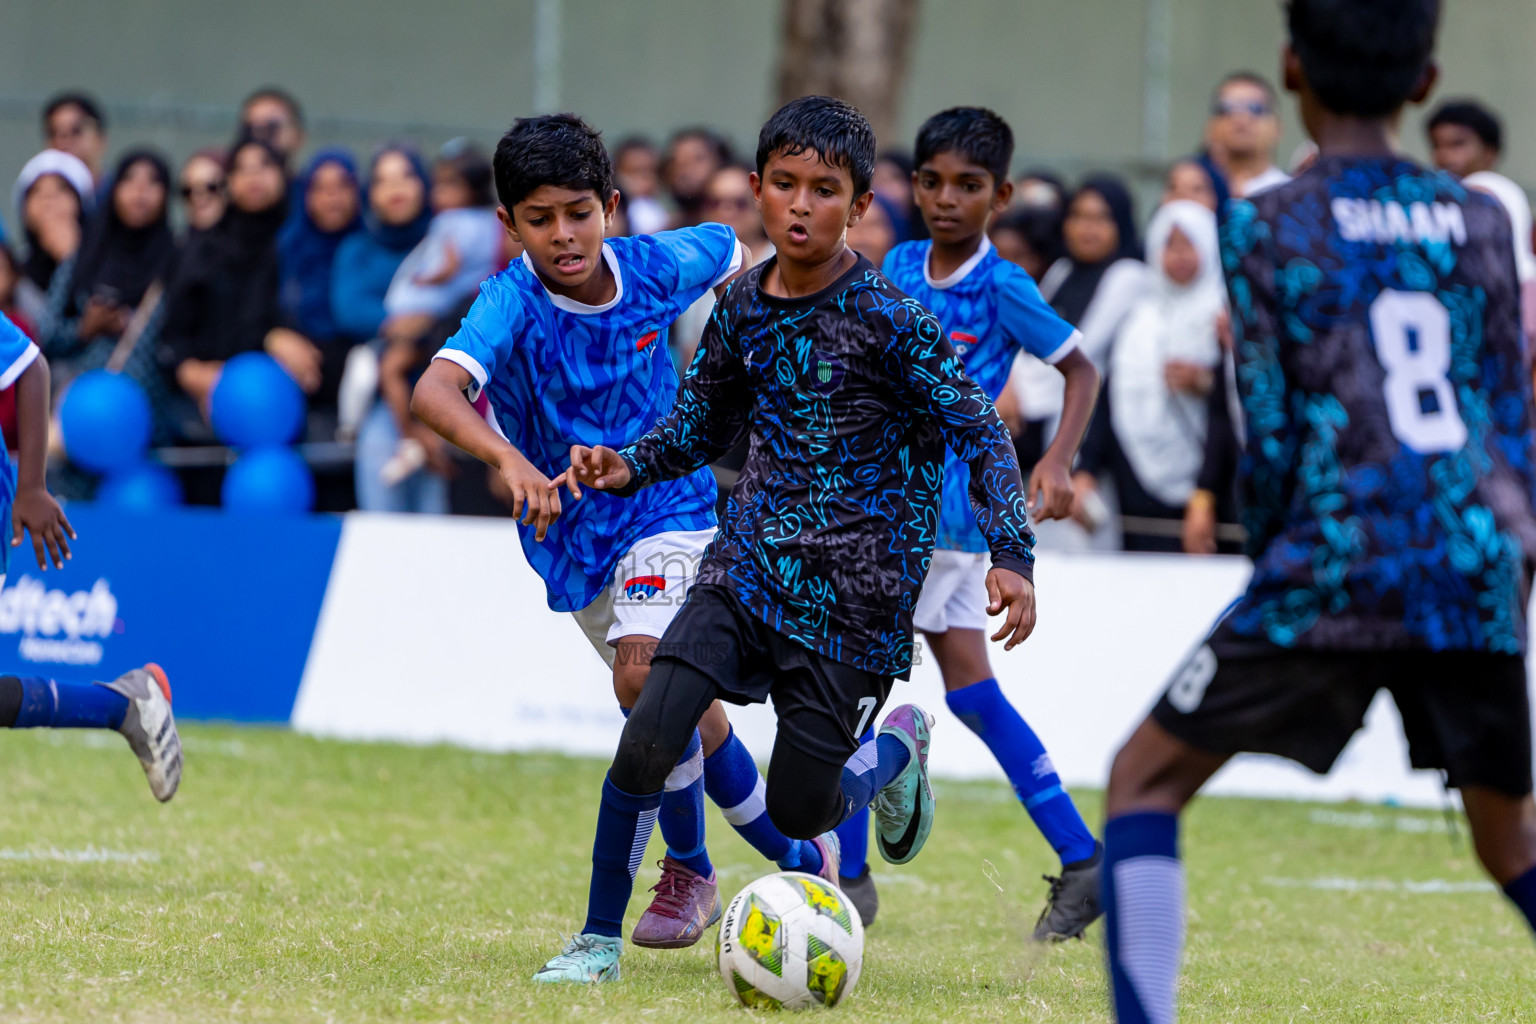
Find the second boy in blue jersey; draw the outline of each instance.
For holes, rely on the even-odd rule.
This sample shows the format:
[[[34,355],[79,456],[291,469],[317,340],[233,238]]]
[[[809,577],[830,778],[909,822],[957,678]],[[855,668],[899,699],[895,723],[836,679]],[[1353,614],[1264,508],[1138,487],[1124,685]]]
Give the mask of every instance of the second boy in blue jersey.
[[[1078,331],[1049,308],[1027,272],[999,256],[986,236],[990,219],[1007,209],[1013,188],[1008,176],[1015,142],[1007,122],[988,109],[964,107],[945,110],[926,121],[917,135],[912,185],[932,239],[901,244],[887,256],[883,270],[895,285],[936,314],[968,374],[996,401],[1021,350],[1054,366],[1065,376],[1065,396],[1058,433],[1031,475],[1026,490],[1037,518],[1062,518],[1070,513],[1072,498],[1070,467],[1092,412],[1099,381],[1094,365],[1078,347]],[[1056,773],[1042,743],[1001,690],[990,667],[986,649],[988,548],[969,503],[970,468],[952,452],[946,452],[942,503],[936,550],[912,619],[937,659],[950,709],[987,744],[1012,783],[1021,802],[1059,856],[1062,865],[1034,934],[1039,940],[1077,937],[1098,915],[1098,846]],[[873,905],[873,884],[854,859],[866,824],[861,817],[838,831],[843,841],[844,888]]]
[[[565,508],[546,484],[564,465],[572,444],[613,444],[640,434],[671,409],[679,384],[666,339],[671,322],[707,290],[721,286],[745,264],[745,254],[729,227],[716,224],[644,237],[603,239],[617,202],[609,159],[598,133],[570,114],[518,120],[498,144],[494,164],[502,224],[524,247],[523,258],[482,284],[480,296],[416,388],[412,408],[437,433],[497,468],[515,498],[525,556],[544,580],[551,609],[571,612],[611,668],[620,707],[631,708],[648,674],[652,649],[680,606],[715,530],[715,486],[707,468],[668,482],[633,502],[599,494]],[[670,778],[658,821],[669,848],[655,900],[631,936],[638,944],[667,948],[691,945],[720,909],[714,874],[704,843],[702,800],[707,789],[750,843],[782,866],[814,871],[821,866],[820,850],[779,835],[752,797],[761,778],[718,704],[708,713]],[[465,396],[484,391],[492,408],[488,422]],[[631,847],[607,852],[629,863]]]

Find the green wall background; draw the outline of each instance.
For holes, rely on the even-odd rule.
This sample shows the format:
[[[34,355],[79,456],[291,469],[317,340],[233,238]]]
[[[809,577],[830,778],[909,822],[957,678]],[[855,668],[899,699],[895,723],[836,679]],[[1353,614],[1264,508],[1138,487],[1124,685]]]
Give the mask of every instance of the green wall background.
[[[540,87],[602,128],[611,140],[635,130],[659,136],[687,123],[715,124],[738,144],[749,144],[772,103],[779,14],[775,0],[397,0],[69,0],[6,0],[0,11],[0,182],[9,182],[40,143],[37,114],[40,101],[58,89],[83,86],[108,104],[113,150],[149,141],[177,160],[199,146],[228,140],[238,100],[259,83],[280,83],[302,98],[311,121],[311,145],[341,141],[364,150],[385,137],[409,137],[430,148],[459,133],[489,144],[513,116],[533,112]],[[1072,175],[1099,168],[1124,170],[1149,190],[1163,163],[1197,143],[1212,84],[1226,70],[1249,67],[1274,77],[1283,32],[1280,0],[922,0],[908,80],[900,85],[904,144],[925,115],[955,102],[989,104],[1011,119],[1020,141],[1019,164],[1050,164]],[[1529,71],[1536,48],[1536,4],[1528,0],[1447,0],[1437,97],[1476,94],[1502,111],[1509,141],[1504,170],[1529,188],[1536,187],[1536,76]],[[559,9],[559,45],[537,57],[541,10]],[[1411,112],[1403,128],[1406,149],[1422,155],[1422,112]],[[1282,159],[1302,140],[1289,101]]]

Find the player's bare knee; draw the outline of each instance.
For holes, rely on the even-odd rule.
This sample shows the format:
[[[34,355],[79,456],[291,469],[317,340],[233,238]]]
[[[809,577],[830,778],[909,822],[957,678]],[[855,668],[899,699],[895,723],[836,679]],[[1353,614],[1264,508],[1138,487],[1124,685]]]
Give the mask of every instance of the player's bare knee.
[[[1485,870],[1496,882],[1503,885],[1523,875],[1536,865],[1536,803],[1529,794],[1523,798],[1513,798],[1483,787],[1468,786],[1461,791],[1476,853]]]
[[[613,671],[613,684],[615,696],[620,706],[624,708],[633,708],[641,693],[649,674],[649,662],[640,665],[628,664],[622,659],[617,659]]]
[[[716,752],[729,738],[731,726],[721,702],[717,700],[710,707],[700,721],[698,726],[703,752],[706,757]]]

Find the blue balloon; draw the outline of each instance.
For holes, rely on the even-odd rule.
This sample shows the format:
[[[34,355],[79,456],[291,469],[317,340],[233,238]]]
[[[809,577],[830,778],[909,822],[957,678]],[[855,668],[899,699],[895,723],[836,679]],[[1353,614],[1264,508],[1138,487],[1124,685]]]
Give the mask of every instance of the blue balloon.
[[[97,489],[95,500],[98,505],[133,512],[152,512],[181,505],[184,499],[182,486],[174,472],[159,464],[145,462],[128,469],[109,474]]]
[[[83,374],[70,384],[64,395],[60,411],[60,421],[66,453],[71,461],[89,470],[107,473],[132,467],[141,460],[151,436],[152,414],[149,402],[140,387],[128,377],[103,370],[92,370]]]
[[[307,402],[299,386],[273,358],[263,352],[246,352],[226,361],[211,397],[211,420],[216,433],[228,445],[244,448],[283,445],[296,441],[304,426]]]
[[[315,492],[313,477],[307,464],[295,450],[282,447],[260,447],[245,451],[226,472],[221,491],[223,508],[231,511],[262,514],[297,514],[307,512],[313,507]]]

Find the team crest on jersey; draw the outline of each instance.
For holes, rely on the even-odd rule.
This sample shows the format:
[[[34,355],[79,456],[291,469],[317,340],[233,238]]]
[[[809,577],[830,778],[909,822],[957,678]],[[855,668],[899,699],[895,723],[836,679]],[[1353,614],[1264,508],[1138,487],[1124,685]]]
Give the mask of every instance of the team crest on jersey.
[[[811,385],[814,390],[825,395],[829,395],[837,391],[843,381],[844,367],[836,354],[816,352],[811,355]]]
[[[660,334],[660,329],[653,326],[648,326],[642,329],[635,342],[635,348],[637,352],[643,351],[654,344],[658,339]]]
[[[950,336],[958,354],[965,355],[979,340],[977,336],[973,334],[961,331],[953,331]]]
[[[625,595],[632,600],[646,600],[664,592],[666,588],[666,581],[664,576],[656,575],[644,575],[627,579],[623,585]]]

